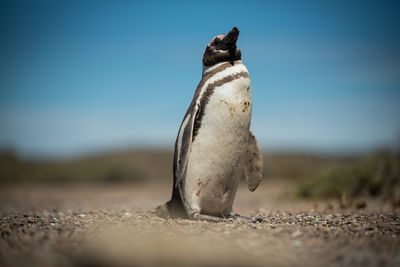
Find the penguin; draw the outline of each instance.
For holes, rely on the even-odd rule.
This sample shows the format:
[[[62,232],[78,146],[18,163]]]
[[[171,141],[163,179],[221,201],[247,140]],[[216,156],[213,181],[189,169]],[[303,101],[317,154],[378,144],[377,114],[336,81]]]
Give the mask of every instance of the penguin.
[[[198,85],[191,103],[181,123],[175,144],[173,166],[173,186],[171,200],[159,208],[158,212],[159,216],[174,218],[187,218],[195,220],[220,221],[225,218],[230,218],[235,197],[241,177],[245,175],[249,191],[254,191],[261,182],[263,169],[263,159],[259,144],[250,129],[252,109],[251,83],[248,71],[241,59],[241,52],[236,45],[239,34],[238,28],[234,27],[229,33],[219,35],[213,38],[204,51],[202,77]]]

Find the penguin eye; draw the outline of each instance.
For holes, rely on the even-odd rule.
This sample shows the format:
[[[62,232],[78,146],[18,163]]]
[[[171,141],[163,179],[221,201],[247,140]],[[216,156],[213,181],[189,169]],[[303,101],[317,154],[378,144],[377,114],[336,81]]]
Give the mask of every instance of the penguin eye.
[[[215,38],[213,44],[215,46],[219,44],[220,43],[220,39],[219,38]]]

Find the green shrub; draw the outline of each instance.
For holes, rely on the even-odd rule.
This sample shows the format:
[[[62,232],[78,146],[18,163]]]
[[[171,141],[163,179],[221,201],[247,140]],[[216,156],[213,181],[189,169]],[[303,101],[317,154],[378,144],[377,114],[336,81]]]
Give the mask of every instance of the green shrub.
[[[400,190],[400,158],[390,153],[380,153],[366,158],[360,162],[346,168],[335,169],[325,172],[310,180],[304,181],[298,184],[296,194],[301,197],[308,198],[340,198],[344,196],[349,199],[362,195],[381,196],[394,202],[398,202]]]

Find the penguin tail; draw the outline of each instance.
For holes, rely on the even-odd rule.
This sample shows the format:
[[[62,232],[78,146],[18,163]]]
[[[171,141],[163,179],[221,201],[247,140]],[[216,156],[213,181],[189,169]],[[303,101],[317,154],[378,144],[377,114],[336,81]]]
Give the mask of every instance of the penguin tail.
[[[174,188],[171,199],[165,203],[159,206],[154,210],[157,215],[163,218],[185,218],[185,219],[189,218],[188,216],[185,208],[180,195],[178,191]]]
[[[169,202],[167,202],[163,204],[162,204],[151,210],[151,213],[163,218],[169,218],[168,205],[166,204]]]
[[[171,199],[171,200],[167,202],[164,204],[166,207],[170,218],[180,218],[187,219],[188,217],[186,210],[184,206],[184,205],[180,199],[179,200],[175,199]]]
[[[188,217],[185,209],[184,208],[183,204],[178,202],[174,200],[170,200],[165,203],[158,206],[152,210],[151,209],[151,213],[155,214],[160,217],[165,218],[178,218],[187,219]]]

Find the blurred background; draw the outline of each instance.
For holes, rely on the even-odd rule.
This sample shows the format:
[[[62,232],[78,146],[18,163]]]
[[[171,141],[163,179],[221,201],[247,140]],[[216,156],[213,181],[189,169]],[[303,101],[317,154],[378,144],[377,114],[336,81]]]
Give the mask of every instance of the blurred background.
[[[213,36],[227,32],[235,25],[241,30],[238,44],[252,80],[253,104],[252,128],[265,154],[265,178],[270,179],[291,179],[299,183],[296,190],[299,196],[341,197],[355,194],[386,195],[394,203],[400,200],[399,186],[400,110],[400,6],[397,1],[185,1],[2,1],[0,5],[0,133],[0,180],[2,184],[37,183],[93,182],[136,183],[155,182],[172,183],[172,163],[173,147],[179,126],[201,77],[203,51]]]

